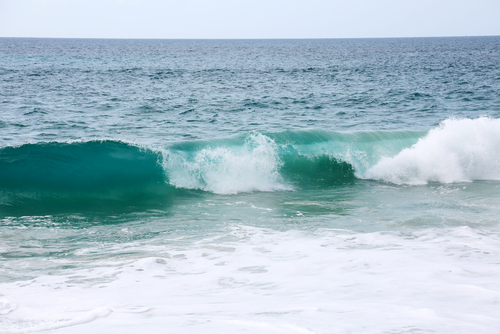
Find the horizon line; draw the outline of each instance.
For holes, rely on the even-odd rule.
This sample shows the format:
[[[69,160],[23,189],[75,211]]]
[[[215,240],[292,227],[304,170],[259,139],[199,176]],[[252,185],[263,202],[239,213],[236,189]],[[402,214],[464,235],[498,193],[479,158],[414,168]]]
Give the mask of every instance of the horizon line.
[[[458,38],[481,37],[500,37],[500,35],[450,35],[446,36],[411,36],[389,37],[278,37],[274,38],[270,37],[260,38],[251,38],[247,37],[239,38],[192,38],[194,37],[182,38],[177,37],[171,38],[163,38],[141,37],[45,37],[23,36],[0,36],[0,38],[27,39],[88,39],[111,40],[322,40],[355,39],[407,39],[430,38]]]

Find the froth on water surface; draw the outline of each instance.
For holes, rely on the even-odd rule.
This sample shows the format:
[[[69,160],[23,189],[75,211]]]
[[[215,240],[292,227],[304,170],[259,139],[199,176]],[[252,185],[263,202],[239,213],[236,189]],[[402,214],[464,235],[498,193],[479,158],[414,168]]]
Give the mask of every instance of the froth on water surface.
[[[447,183],[477,180],[500,180],[500,149],[500,120],[482,117],[474,120],[468,119],[457,120],[451,119],[442,122],[438,128],[433,129],[423,138],[410,148],[405,149],[393,157],[384,157],[374,166],[367,171],[366,176],[370,178],[381,179],[395,183],[424,184],[430,181]]]
[[[13,333],[60,329],[64,332],[100,331],[110,326],[128,334],[139,330],[158,331],[168,326],[181,333],[200,330],[207,332],[260,332],[318,333],[331,331],[332,318],[341,334],[356,331],[405,332],[409,327],[419,331],[470,332],[477,330],[493,333],[499,325],[496,309],[498,295],[497,282],[490,265],[498,258],[499,234],[463,227],[431,228],[402,232],[379,232],[361,233],[349,230],[319,229],[311,233],[295,230],[283,231],[232,224],[219,233],[197,238],[164,236],[151,242],[121,242],[121,256],[115,244],[90,245],[80,249],[75,256],[58,262],[81,261],[93,253],[106,251],[109,255],[90,264],[76,263],[74,268],[39,275],[35,278],[2,284],[9,300],[2,301],[8,316],[1,326],[4,331]],[[133,228],[120,230],[122,234],[133,233]]]

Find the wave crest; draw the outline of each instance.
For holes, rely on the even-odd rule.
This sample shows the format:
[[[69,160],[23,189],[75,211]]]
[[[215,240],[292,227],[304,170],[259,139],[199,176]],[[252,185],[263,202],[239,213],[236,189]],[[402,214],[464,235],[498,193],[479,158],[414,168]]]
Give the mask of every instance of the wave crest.
[[[179,188],[199,189],[219,194],[234,194],[242,192],[292,190],[291,186],[284,181],[279,172],[282,162],[279,157],[276,143],[268,137],[257,133],[247,137],[242,146],[237,145],[208,147],[195,152],[183,151],[171,151],[166,154],[163,165],[170,180],[170,184]]]
[[[364,177],[370,179],[381,180],[397,184],[407,184],[416,185],[431,182],[451,183],[456,182],[464,182],[476,180],[500,180],[500,120],[484,117],[476,119],[449,119],[442,122],[437,128],[430,130],[428,134],[411,147],[404,149],[393,157],[383,157],[372,167],[368,169]]]
[[[258,191],[282,191],[311,188],[323,188],[352,183],[356,179],[369,179],[402,184],[425,184],[429,182],[445,183],[478,180],[500,180],[500,120],[482,117],[477,119],[449,119],[427,133],[407,131],[385,132],[381,131],[351,132],[347,133],[320,131],[288,131],[271,134],[254,133],[232,138],[175,143],[161,149],[143,148],[119,141],[112,140],[65,143],[56,142],[28,144],[17,147],[0,148],[0,212],[24,212],[32,208],[44,212],[62,210],[88,210],[114,208],[133,208],[143,205],[165,207],[175,196],[192,194],[181,189],[199,190],[219,194],[233,194]]]

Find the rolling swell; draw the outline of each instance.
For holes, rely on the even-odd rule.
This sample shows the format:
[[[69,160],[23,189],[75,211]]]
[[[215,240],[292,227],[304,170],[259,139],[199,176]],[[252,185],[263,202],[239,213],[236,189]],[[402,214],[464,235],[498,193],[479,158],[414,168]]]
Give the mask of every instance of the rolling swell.
[[[352,183],[357,179],[369,179],[399,184],[425,184],[429,182],[447,183],[480,180],[500,180],[498,144],[500,145],[500,120],[482,117],[477,119],[448,119],[427,133],[411,131],[363,131],[342,133],[330,131],[286,131],[278,133],[249,133],[234,137],[201,141],[188,141],[169,144],[160,149],[145,148],[119,141],[110,140],[66,143],[55,142],[28,144],[0,149],[0,213],[4,215],[32,212],[135,210],[168,207],[173,199],[179,196],[200,196],[200,191],[224,195],[258,191],[273,192],[339,186]]]
[[[344,133],[329,131],[308,130],[310,131],[288,131],[277,133],[252,133],[228,139],[177,143],[166,150],[163,164],[171,185],[181,188],[197,189],[219,194],[234,194],[242,192],[295,190],[313,187],[326,187],[351,183],[357,178],[362,178],[366,170],[377,162],[381,156],[392,156],[416,143],[425,133],[410,131],[397,131],[393,132],[375,131]]]
[[[232,194],[257,191],[284,191],[315,187],[326,187],[352,183],[360,171],[372,160],[376,162],[381,153],[396,153],[415,142],[420,134],[412,132],[370,132],[342,133],[312,130],[308,131],[289,131],[268,134],[252,133],[230,138],[201,141],[188,141],[171,144],[160,150],[140,147],[125,142],[109,140],[65,143],[58,142],[38,143],[0,149],[0,211],[6,214],[25,214],[29,211],[44,213],[67,211],[133,210],[168,205],[173,197],[188,194],[183,189],[199,190],[219,194]]]
[[[383,156],[393,156],[406,147],[410,147],[425,133],[413,131],[366,131],[346,132],[316,131],[289,131],[269,135],[279,145],[283,162],[282,171],[283,176],[294,184],[300,187],[321,187],[352,183],[357,178],[364,178],[365,171]]]
[[[171,188],[166,183],[164,172],[158,162],[162,154],[118,141],[90,141],[86,142],[60,143],[56,142],[29,144],[16,147],[7,147],[0,149],[0,210],[6,214],[13,214],[31,212],[40,213],[64,211],[93,210],[99,211],[117,207],[124,209],[145,203],[151,204],[171,193]]]

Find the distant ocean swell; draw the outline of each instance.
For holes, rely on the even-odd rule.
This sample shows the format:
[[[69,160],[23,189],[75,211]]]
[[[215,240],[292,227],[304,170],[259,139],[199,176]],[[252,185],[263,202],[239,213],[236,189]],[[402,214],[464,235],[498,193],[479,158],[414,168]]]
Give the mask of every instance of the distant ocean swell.
[[[30,207],[50,207],[50,205],[80,208],[87,206],[133,205],[143,203],[164,203],[168,198],[188,189],[205,191],[220,194],[233,194],[256,191],[283,191],[317,187],[328,187],[351,183],[358,179],[368,179],[400,184],[425,184],[429,182],[451,183],[478,180],[500,180],[500,120],[483,117],[476,119],[448,119],[427,133],[411,131],[373,131],[344,133],[323,131],[290,131],[278,133],[252,133],[226,139],[175,143],[160,149],[141,147],[128,143],[110,140],[66,143],[54,142],[28,144],[0,149],[0,208],[5,211]]]

